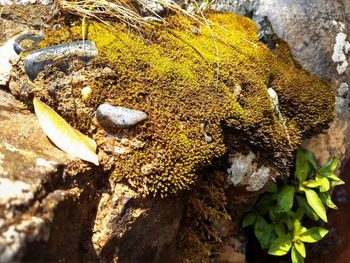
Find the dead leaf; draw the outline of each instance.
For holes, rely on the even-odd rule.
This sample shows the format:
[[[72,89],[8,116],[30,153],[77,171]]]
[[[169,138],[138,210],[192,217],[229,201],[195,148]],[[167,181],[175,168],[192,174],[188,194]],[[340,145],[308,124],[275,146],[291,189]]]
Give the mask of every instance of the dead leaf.
[[[51,108],[47,105],[35,97],[33,101],[35,113],[38,119],[40,125],[44,132],[58,148],[70,154],[83,160],[91,162],[95,164],[99,166],[98,157],[96,153],[96,142],[87,136],[75,129],[71,126],[60,116]]]

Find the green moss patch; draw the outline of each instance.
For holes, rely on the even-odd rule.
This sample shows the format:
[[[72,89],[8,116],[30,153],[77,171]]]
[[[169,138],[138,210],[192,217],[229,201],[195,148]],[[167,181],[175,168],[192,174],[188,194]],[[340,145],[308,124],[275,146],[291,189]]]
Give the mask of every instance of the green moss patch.
[[[116,156],[111,176],[112,182],[126,180],[143,193],[165,195],[189,188],[196,182],[198,169],[210,164],[214,158],[222,156],[226,149],[223,136],[223,127],[227,127],[230,132],[247,141],[261,152],[275,152],[286,153],[294,150],[304,135],[311,134],[327,126],[334,116],[334,94],[329,85],[310,75],[293,62],[289,49],[282,41],[273,52],[258,41],[256,25],[250,19],[230,14],[210,14],[207,19],[212,22],[210,28],[180,17],[170,17],[167,24],[154,26],[144,29],[140,32],[133,32],[121,25],[114,31],[97,22],[89,22],[87,39],[95,41],[100,54],[94,63],[94,67],[110,67],[116,74],[112,76],[92,79],[90,84],[94,90],[89,101],[83,103],[94,110],[100,103],[107,102],[114,105],[128,107],[146,112],[150,119],[134,128],[132,133],[145,143],[144,147],[127,154]],[[47,33],[47,37],[42,45],[49,45],[81,38],[81,26],[77,26]],[[281,113],[286,120],[284,127],[274,113],[267,91],[268,86],[274,88],[279,96]],[[72,114],[69,119],[82,129],[90,124],[83,115],[78,118]],[[212,137],[212,143],[205,139],[205,135]]]

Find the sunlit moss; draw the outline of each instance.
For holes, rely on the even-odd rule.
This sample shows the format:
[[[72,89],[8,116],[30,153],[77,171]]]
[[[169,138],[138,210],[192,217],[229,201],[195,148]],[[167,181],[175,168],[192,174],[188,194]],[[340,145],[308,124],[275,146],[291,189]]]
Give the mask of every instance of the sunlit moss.
[[[115,78],[97,80],[90,101],[90,106],[96,107],[100,103],[107,101],[115,105],[123,106],[145,111],[149,116],[149,120],[135,128],[139,137],[146,141],[145,147],[116,159],[111,177],[112,181],[127,180],[141,192],[164,195],[184,189],[189,189],[197,179],[196,173],[199,168],[210,164],[214,158],[222,156],[226,149],[224,142],[222,127],[228,127],[229,131],[235,134],[263,152],[289,152],[301,141],[303,134],[309,134],[325,126],[334,117],[334,93],[327,84],[310,75],[295,64],[290,55],[290,51],[282,41],[273,53],[257,40],[257,28],[250,19],[230,14],[212,14],[207,16],[212,27],[207,27],[180,17],[170,17],[167,24],[149,27],[140,32],[130,32],[128,28],[120,25],[114,31],[97,22],[90,22],[88,29],[88,39],[95,41],[99,51],[99,57],[95,62],[99,67],[107,66],[115,71]],[[77,26],[47,33],[47,38],[41,45],[47,45],[80,38],[81,27]],[[273,113],[267,87],[273,87],[279,95],[281,111],[287,121],[284,127]],[[211,143],[206,142],[204,134],[209,134],[213,139]],[[141,169],[147,165],[152,168],[146,173]],[[237,87],[241,87],[241,93],[237,94]]]

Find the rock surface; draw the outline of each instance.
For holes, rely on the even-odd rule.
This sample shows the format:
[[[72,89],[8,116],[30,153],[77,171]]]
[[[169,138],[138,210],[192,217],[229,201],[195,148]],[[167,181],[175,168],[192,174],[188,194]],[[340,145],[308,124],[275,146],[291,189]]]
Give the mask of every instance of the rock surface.
[[[162,199],[142,198],[125,186],[117,184],[111,194],[106,193],[102,195],[98,206],[92,238],[94,249],[99,258],[103,259],[107,262],[111,262],[118,258],[118,262],[132,263],[145,262],[174,262],[176,255],[176,239],[182,215],[183,205],[183,201],[181,196]]]
[[[112,131],[119,128],[128,128],[132,127],[138,123],[147,119],[147,114],[141,111],[130,109],[128,108],[115,106],[107,104],[103,104],[97,107],[96,116],[99,123],[104,128],[108,131]]]
[[[229,156],[229,161],[230,166],[227,170],[228,175],[226,180],[229,185],[240,186],[245,186],[247,191],[257,191],[262,189],[266,185],[270,178],[278,177],[278,175],[272,173],[270,167],[262,166],[258,167],[256,162],[257,158],[253,152],[249,152],[246,156],[240,153],[236,153]]]
[[[182,214],[182,197],[162,199],[143,198],[124,185],[118,185],[110,191],[106,177],[99,171],[69,156],[52,145],[41,130],[35,116],[26,109],[7,92],[0,90],[0,157],[0,262],[7,263],[18,261],[93,262],[101,260],[112,262],[115,258],[124,263],[141,262],[140,258],[148,262],[169,262],[175,258],[176,238]]]

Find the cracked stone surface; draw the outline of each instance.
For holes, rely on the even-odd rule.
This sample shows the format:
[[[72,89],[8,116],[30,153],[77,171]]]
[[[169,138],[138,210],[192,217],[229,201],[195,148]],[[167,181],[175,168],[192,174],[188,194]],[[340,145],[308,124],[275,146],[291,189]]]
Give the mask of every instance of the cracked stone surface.
[[[140,262],[140,258],[146,262],[170,262],[175,259],[176,237],[182,215],[183,203],[181,197],[171,198],[143,198],[124,185],[110,186],[106,174],[94,167],[66,154],[51,144],[41,130],[34,114],[27,110],[23,104],[16,100],[4,90],[0,90],[0,161],[0,262],[38,261],[61,262],[95,262],[99,261],[112,262],[118,258],[118,262]]]

